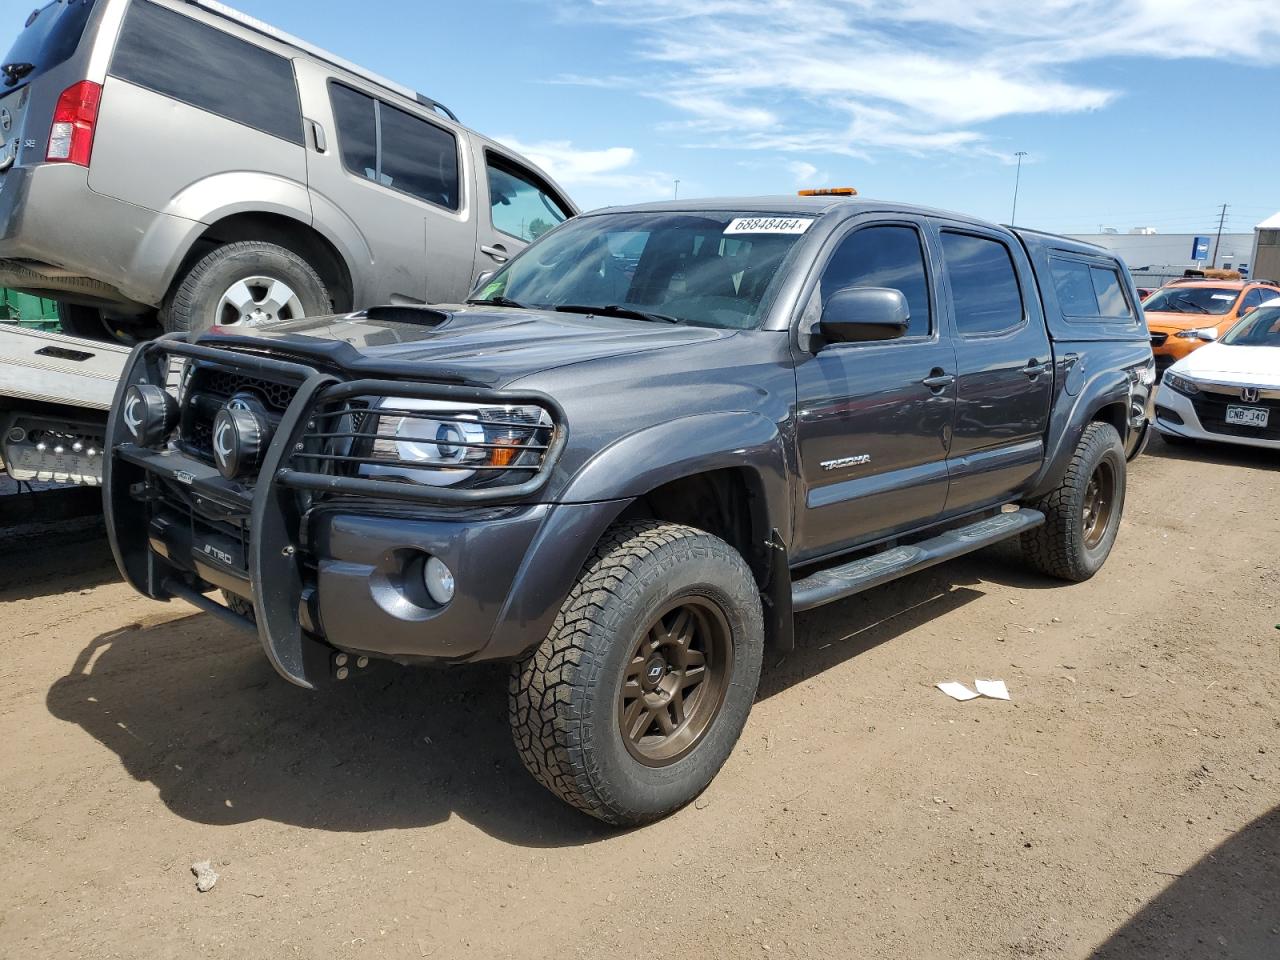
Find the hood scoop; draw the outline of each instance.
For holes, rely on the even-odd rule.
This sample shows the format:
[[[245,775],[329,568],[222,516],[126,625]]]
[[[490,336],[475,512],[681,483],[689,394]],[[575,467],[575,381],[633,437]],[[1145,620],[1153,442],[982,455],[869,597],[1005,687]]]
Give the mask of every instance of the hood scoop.
[[[436,308],[424,305],[400,304],[374,306],[363,312],[367,319],[377,322],[411,324],[435,328],[447,323],[451,318],[451,314]]]

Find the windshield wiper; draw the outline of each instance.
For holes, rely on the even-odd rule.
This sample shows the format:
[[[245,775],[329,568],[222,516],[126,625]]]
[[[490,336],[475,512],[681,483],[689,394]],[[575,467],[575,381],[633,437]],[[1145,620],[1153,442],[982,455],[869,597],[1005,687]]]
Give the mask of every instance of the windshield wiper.
[[[1177,302],[1186,304],[1196,309],[1199,313],[1206,314],[1210,312],[1207,308],[1183,296],[1177,297]]]
[[[607,316],[673,324],[680,324],[682,321],[675,317],[659,313],[643,311],[619,305],[607,305],[603,306],[563,304],[554,307],[555,311],[562,312]]]
[[[469,299],[465,302],[470,305],[488,305],[518,309],[527,309],[526,305],[510,298],[501,295],[488,298],[481,298]]]

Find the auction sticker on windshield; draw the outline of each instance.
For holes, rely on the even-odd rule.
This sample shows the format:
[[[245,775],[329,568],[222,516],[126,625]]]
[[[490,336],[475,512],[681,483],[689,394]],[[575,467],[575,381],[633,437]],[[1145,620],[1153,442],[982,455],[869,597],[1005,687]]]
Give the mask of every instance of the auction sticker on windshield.
[[[748,217],[732,219],[724,231],[724,235],[759,234],[785,234],[796,235],[805,233],[815,220],[809,217]]]

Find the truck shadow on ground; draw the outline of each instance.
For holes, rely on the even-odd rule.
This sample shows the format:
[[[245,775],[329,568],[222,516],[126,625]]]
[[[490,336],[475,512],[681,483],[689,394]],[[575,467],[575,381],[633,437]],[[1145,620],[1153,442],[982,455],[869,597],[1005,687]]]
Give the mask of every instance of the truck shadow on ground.
[[[431,670],[378,665],[351,681],[312,693],[289,685],[271,671],[256,640],[206,615],[191,615],[156,625],[131,627],[101,635],[80,653],[72,669],[48,690],[47,707],[55,717],[77,725],[117,755],[131,777],[155,784],[164,803],[178,816],[204,824],[233,824],[263,819],[315,829],[351,832],[428,826],[457,815],[504,841],[535,848],[595,842],[617,833],[561,804],[526,775],[515,752],[506,720],[506,666],[497,665]],[[797,650],[767,663],[759,698],[768,698],[983,595],[968,584],[976,571],[993,580],[1022,575],[999,559],[982,557],[932,570],[799,618]]]
[[[1280,807],[1275,808],[1238,832],[1188,870],[1119,929],[1093,954],[1091,960],[1198,960],[1205,957],[1220,957],[1235,960],[1272,960],[1280,955]]]

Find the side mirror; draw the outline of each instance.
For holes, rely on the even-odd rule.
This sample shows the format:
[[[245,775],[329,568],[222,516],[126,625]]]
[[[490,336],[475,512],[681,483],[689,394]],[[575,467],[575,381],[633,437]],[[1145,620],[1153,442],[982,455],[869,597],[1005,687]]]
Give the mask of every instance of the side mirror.
[[[829,342],[866,342],[892,340],[904,337],[909,328],[910,310],[904,295],[897,289],[868,287],[849,287],[836,292],[824,304],[818,332]]]

